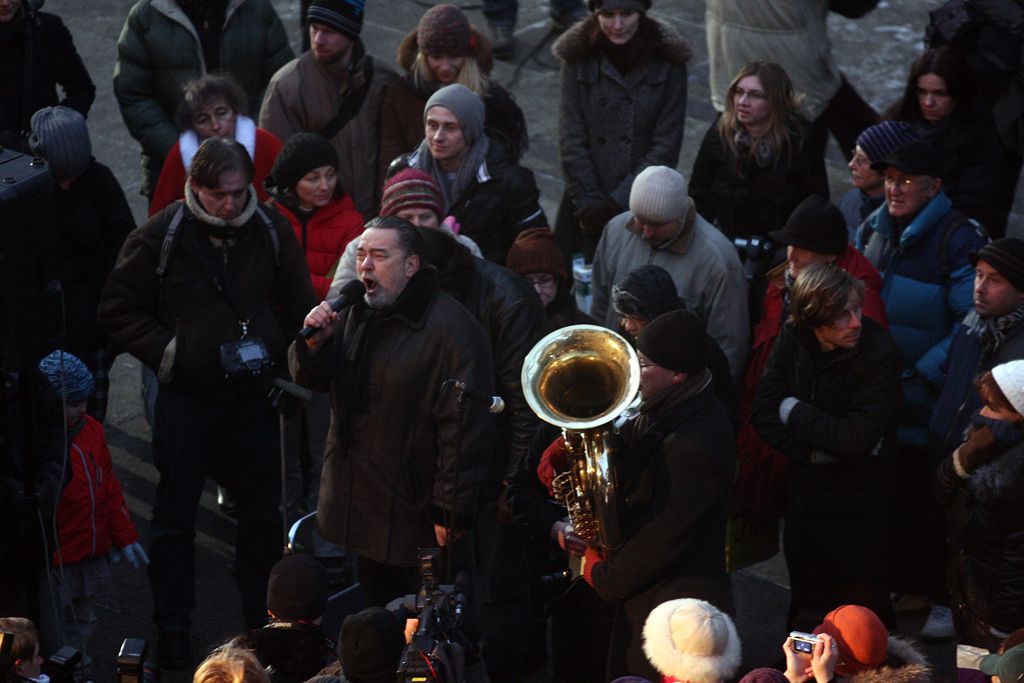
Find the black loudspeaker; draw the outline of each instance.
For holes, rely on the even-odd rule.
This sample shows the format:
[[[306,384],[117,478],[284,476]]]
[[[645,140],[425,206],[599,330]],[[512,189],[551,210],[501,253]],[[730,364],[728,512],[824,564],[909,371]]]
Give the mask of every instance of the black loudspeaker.
[[[45,160],[0,148],[0,355],[0,365],[11,372],[30,367],[59,345],[64,329],[62,299],[54,256],[57,239],[54,215],[52,178]]]

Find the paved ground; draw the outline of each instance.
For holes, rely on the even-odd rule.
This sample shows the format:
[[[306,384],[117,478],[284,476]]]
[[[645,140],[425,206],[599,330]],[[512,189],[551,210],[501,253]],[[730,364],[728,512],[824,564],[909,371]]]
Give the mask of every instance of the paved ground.
[[[138,221],[145,216],[145,203],[138,194],[138,147],[124,127],[111,90],[111,80],[118,33],[132,0],[49,0],[45,9],[63,16],[98,87],[97,99],[89,118],[95,156],[112,168],[126,191]],[[516,63],[499,63],[494,76],[513,92],[527,115],[532,145],[525,161],[536,173],[545,209],[553,220],[562,188],[557,151],[558,78],[543,42],[549,39],[545,9],[541,0],[521,0]],[[897,3],[882,0],[877,10],[858,22],[832,17],[832,37],[838,58],[850,80],[877,109],[888,105],[900,92],[906,68],[919,48],[926,7],[938,3],[913,0]],[[231,572],[233,523],[218,512],[212,491],[203,497],[197,532],[199,582],[194,634],[197,651],[205,651],[242,628]],[[149,457],[149,431],[142,414],[138,388],[139,362],[123,355],[115,366],[113,395],[107,428],[120,478],[126,491],[128,504],[144,537],[157,475]],[[779,559],[736,574],[738,623],[744,644],[744,669],[776,661],[784,634],[784,615],[788,594],[784,564]],[[118,566],[113,583],[100,601],[101,626],[91,649],[97,661],[96,674],[100,681],[114,681],[113,662],[122,637],[156,638],[149,618],[151,607],[144,573]],[[678,0],[656,0],[655,13],[676,25],[692,42],[696,56],[691,64],[685,140],[679,167],[685,174],[690,170],[699,142],[714,114],[708,99],[706,48],[703,35],[703,3]],[[369,0],[363,37],[371,52],[383,59],[392,59],[399,41],[416,23],[427,4],[408,0]],[[273,0],[297,46],[298,40],[298,0]],[[829,169],[835,197],[848,189],[845,171],[837,149],[830,150]],[[947,675],[952,665],[952,648],[948,645],[928,648],[932,658]],[[919,628],[923,615],[915,614],[903,625],[909,634]],[[466,9],[475,23],[484,25],[478,6]],[[173,683],[190,679],[189,675],[165,675]],[[1022,202],[1018,192],[1018,216]]]

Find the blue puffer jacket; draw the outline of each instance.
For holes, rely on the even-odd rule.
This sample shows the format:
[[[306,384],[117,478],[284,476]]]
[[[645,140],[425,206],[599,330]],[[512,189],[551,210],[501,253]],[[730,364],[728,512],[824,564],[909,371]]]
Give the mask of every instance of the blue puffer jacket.
[[[940,368],[949,347],[954,327],[973,307],[973,269],[968,260],[969,253],[980,249],[988,240],[981,226],[952,210],[950,200],[941,190],[918,214],[911,223],[901,230],[883,204],[858,228],[856,245],[883,275],[882,297],[888,313],[891,333],[903,354],[905,401],[898,441],[905,446],[924,448],[927,442],[927,424],[943,378]]]

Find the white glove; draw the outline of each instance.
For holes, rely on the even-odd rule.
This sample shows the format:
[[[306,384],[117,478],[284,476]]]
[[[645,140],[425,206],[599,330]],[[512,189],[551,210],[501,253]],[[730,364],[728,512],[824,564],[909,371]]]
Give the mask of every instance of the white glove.
[[[137,541],[119,549],[119,554],[115,556],[115,563],[121,554],[124,558],[132,567],[137,569],[144,565],[149,565],[149,559],[143,548]]]

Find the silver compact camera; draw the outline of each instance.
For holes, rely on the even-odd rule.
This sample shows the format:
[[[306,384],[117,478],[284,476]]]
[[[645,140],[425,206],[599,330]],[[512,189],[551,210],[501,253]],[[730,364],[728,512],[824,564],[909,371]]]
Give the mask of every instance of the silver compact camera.
[[[795,652],[807,654],[812,654],[816,643],[820,641],[819,636],[809,633],[797,631],[793,631],[788,635],[792,641],[793,648]]]

